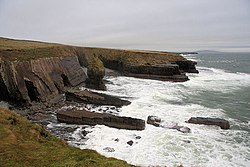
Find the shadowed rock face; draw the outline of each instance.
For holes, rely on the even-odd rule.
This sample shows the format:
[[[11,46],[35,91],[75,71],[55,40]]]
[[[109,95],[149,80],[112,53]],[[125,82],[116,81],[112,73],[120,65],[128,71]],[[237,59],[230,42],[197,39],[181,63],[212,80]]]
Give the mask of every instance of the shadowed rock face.
[[[23,101],[29,103],[32,101],[47,101],[52,96],[57,94],[63,92],[65,87],[70,86],[75,86],[80,84],[86,80],[86,76],[79,63],[77,57],[73,56],[67,57],[61,57],[43,58],[34,60],[26,61],[0,61],[0,86],[4,88],[2,94],[8,94],[10,98],[17,100]]]
[[[145,128],[145,121],[143,120],[138,119],[129,117],[123,117],[115,116],[110,114],[102,113],[95,113],[84,110],[78,111],[80,110],[71,110],[67,111],[63,111],[57,112],[57,118],[59,122],[61,122],[73,124],[94,125],[105,125],[111,127],[122,129],[137,130],[144,130]]]
[[[222,130],[223,129],[229,129],[230,127],[230,125],[228,121],[223,119],[217,118],[210,118],[196,117],[192,117],[186,122],[196,124],[212,125],[220,126]]]
[[[67,102],[68,101],[72,101],[80,103],[94,104],[99,105],[110,105],[120,107],[125,105],[129,105],[131,102],[124,100],[122,100],[117,97],[116,97],[109,95],[104,94],[91,91],[84,89],[86,90],[81,91],[77,90],[69,90],[65,93]]]

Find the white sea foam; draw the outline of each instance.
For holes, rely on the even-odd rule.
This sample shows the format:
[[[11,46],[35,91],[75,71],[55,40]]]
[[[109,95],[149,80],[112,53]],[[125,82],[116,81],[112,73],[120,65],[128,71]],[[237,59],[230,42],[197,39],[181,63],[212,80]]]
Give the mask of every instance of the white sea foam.
[[[182,164],[186,166],[250,166],[250,137],[249,132],[235,129],[223,130],[215,126],[210,126],[190,124],[185,122],[191,117],[199,116],[224,118],[230,121],[231,126],[241,126],[242,123],[229,117],[222,108],[217,108],[204,106],[199,103],[200,99],[194,99],[198,101],[186,102],[190,97],[205,92],[218,92],[221,96],[224,93],[232,93],[242,88],[250,85],[250,75],[242,73],[232,73],[222,70],[213,68],[199,67],[200,74],[189,74],[190,81],[182,83],[178,83],[166,82],[125,77],[113,77],[105,78],[111,82],[107,86],[108,91],[106,93],[122,97],[128,99],[132,102],[131,105],[122,107],[116,114],[138,118],[146,120],[149,115],[154,115],[159,117],[167,123],[175,122],[182,126],[186,126],[191,129],[191,133],[185,134],[173,129],[169,129],[147,125],[145,130],[141,131],[134,131],[111,128],[100,125],[93,127],[84,127],[79,126],[72,136],[76,140],[71,140],[70,144],[77,146],[81,148],[93,149],[106,156],[119,158],[125,160],[130,163],[141,166],[172,166]],[[82,130],[93,131],[87,135],[88,141],[82,135]],[[126,143],[131,140],[135,143],[131,146]],[[250,122],[245,122],[243,126],[249,127]],[[77,107],[84,110],[84,107],[91,108],[91,106]],[[92,110],[98,111],[100,108],[92,108]],[[105,106],[101,108],[105,110]],[[141,136],[140,140],[137,136]]]

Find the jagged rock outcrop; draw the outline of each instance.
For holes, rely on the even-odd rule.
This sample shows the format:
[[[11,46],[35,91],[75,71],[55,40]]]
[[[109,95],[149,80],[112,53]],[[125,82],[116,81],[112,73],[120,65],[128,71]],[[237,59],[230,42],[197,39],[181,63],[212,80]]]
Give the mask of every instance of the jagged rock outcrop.
[[[192,117],[186,122],[190,123],[195,124],[213,125],[215,125],[221,127],[221,129],[229,129],[230,127],[230,125],[228,121],[224,119],[216,118],[212,118],[196,117]]]
[[[76,56],[69,56],[67,57],[60,57],[42,58],[33,60],[23,61],[16,61],[0,60],[0,84],[1,90],[1,95],[7,95],[2,98],[9,98],[29,103],[33,101],[45,101],[51,98],[51,96],[55,95],[64,91],[64,88],[68,86],[76,86],[82,83],[86,80],[86,75],[82,69],[80,65]]]
[[[82,91],[76,90],[68,90],[65,94],[67,102],[68,101],[72,101],[80,103],[92,104],[101,105],[110,105],[120,107],[126,105],[128,105],[132,102],[128,102],[130,101],[120,99],[120,98],[105,94],[101,93],[94,92],[86,89]]]
[[[111,127],[122,129],[137,130],[144,130],[145,128],[145,122],[144,120],[128,117],[122,117],[104,113],[97,113],[91,112],[84,110],[70,110],[66,111],[63,111],[57,112],[57,118],[59,122],[61,122],[73,124],[94,125],[105,125]]]

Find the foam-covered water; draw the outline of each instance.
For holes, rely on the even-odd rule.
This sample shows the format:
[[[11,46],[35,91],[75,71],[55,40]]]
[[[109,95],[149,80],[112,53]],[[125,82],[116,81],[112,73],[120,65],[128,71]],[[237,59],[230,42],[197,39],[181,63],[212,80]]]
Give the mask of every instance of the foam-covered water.
[[[81,133],[83,128],[79,127],[72,135],[76,142],[72,140],[70,143],[83,149],[87,148],[96,150],[103,155],[110,157],[114,157],[125,160],[129,163],[141,166],[172,166],[180,164],[187,166],[250,166],[250,79],[250,72],[220,68],[216,61],[216,57],[209,62],[198,67],[200,74],[189,74],[190,81],[179,83],[175,83],[124,77],[123,76],[105,78],[110,81],[107,85],[107,94],[117,95],[130,100],[133,104],[121,108],[117,114],[123,116],[128,116],[146,120],[149,115],[157,116],[161,118],[166,122],[175,122],[180,125],[189,127],[192,133],[184,133],[171,129],[166,129],[150,125],[146,125],[146,129],[142,131],[121,130],[100,125],[93,127],[85,127],[84,130],[93,131],[87,134],[88,140],[81,140]],[[190,117],[197,117],[195,116],[223,118],[230,121],[231,126],[231,130],[222,130],[218,127],[214,126],[197,125],[185,123]],[[191,58],[200,62],[204,61],[202,56],[193,54]],[[227,57],[220,62],[229,64],[235,62]],[[131,140],[135,143],[131,146],[126,143]],[[116,151],[107,151],[106,147],[112,148]],[[216,65],[211,65],[212,61],[216,62]]]

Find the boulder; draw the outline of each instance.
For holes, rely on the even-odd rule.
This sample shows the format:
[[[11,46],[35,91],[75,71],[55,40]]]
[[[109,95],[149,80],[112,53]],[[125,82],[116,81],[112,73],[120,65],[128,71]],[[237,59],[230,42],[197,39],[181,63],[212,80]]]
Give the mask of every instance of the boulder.
[[[228,121],[224,119],[216,118],[212,118],[196,117],[192,117],[186,122],[190,123],[195,124],[213,125],[220,126],[222,130],[223,129],[229,129],[230,127],[229,121]]]
[[[145,128],[145,122],[144,120],[128,117],[122,117],[104,113],[97,113],[91,112],[84,110],[68,110],[66,111],[61,111],[57,112],[57,118],[59,122],[62,122],[72,124],[92,125],[104,125],[120,129],[139,130],[144,130]]]
[[[82,103],[92,104],[101,105],[110,105],[120,107],[122,106],[132,104],[129,101],[120,99],[120,98],[109,95],[104,94],[91,91],[86,89],[82,91],[71,89],[73,90],[69,90],[65,93],[66,97],[67,102],[68,101],[72,101]]]
[[[134,142],[131,140],[126,143],[131,146],[132,146]]]
[[[156,126],[156,127],[160,127],[170,129],[175,129],[183,133],[190,133],[191,129],[190,131],[190,128],[184,126],[180,126],[176,123],[168,123],[164,122],[161,118],[154,116],[148,116],[147,120],[147,124],[150,124]]]

